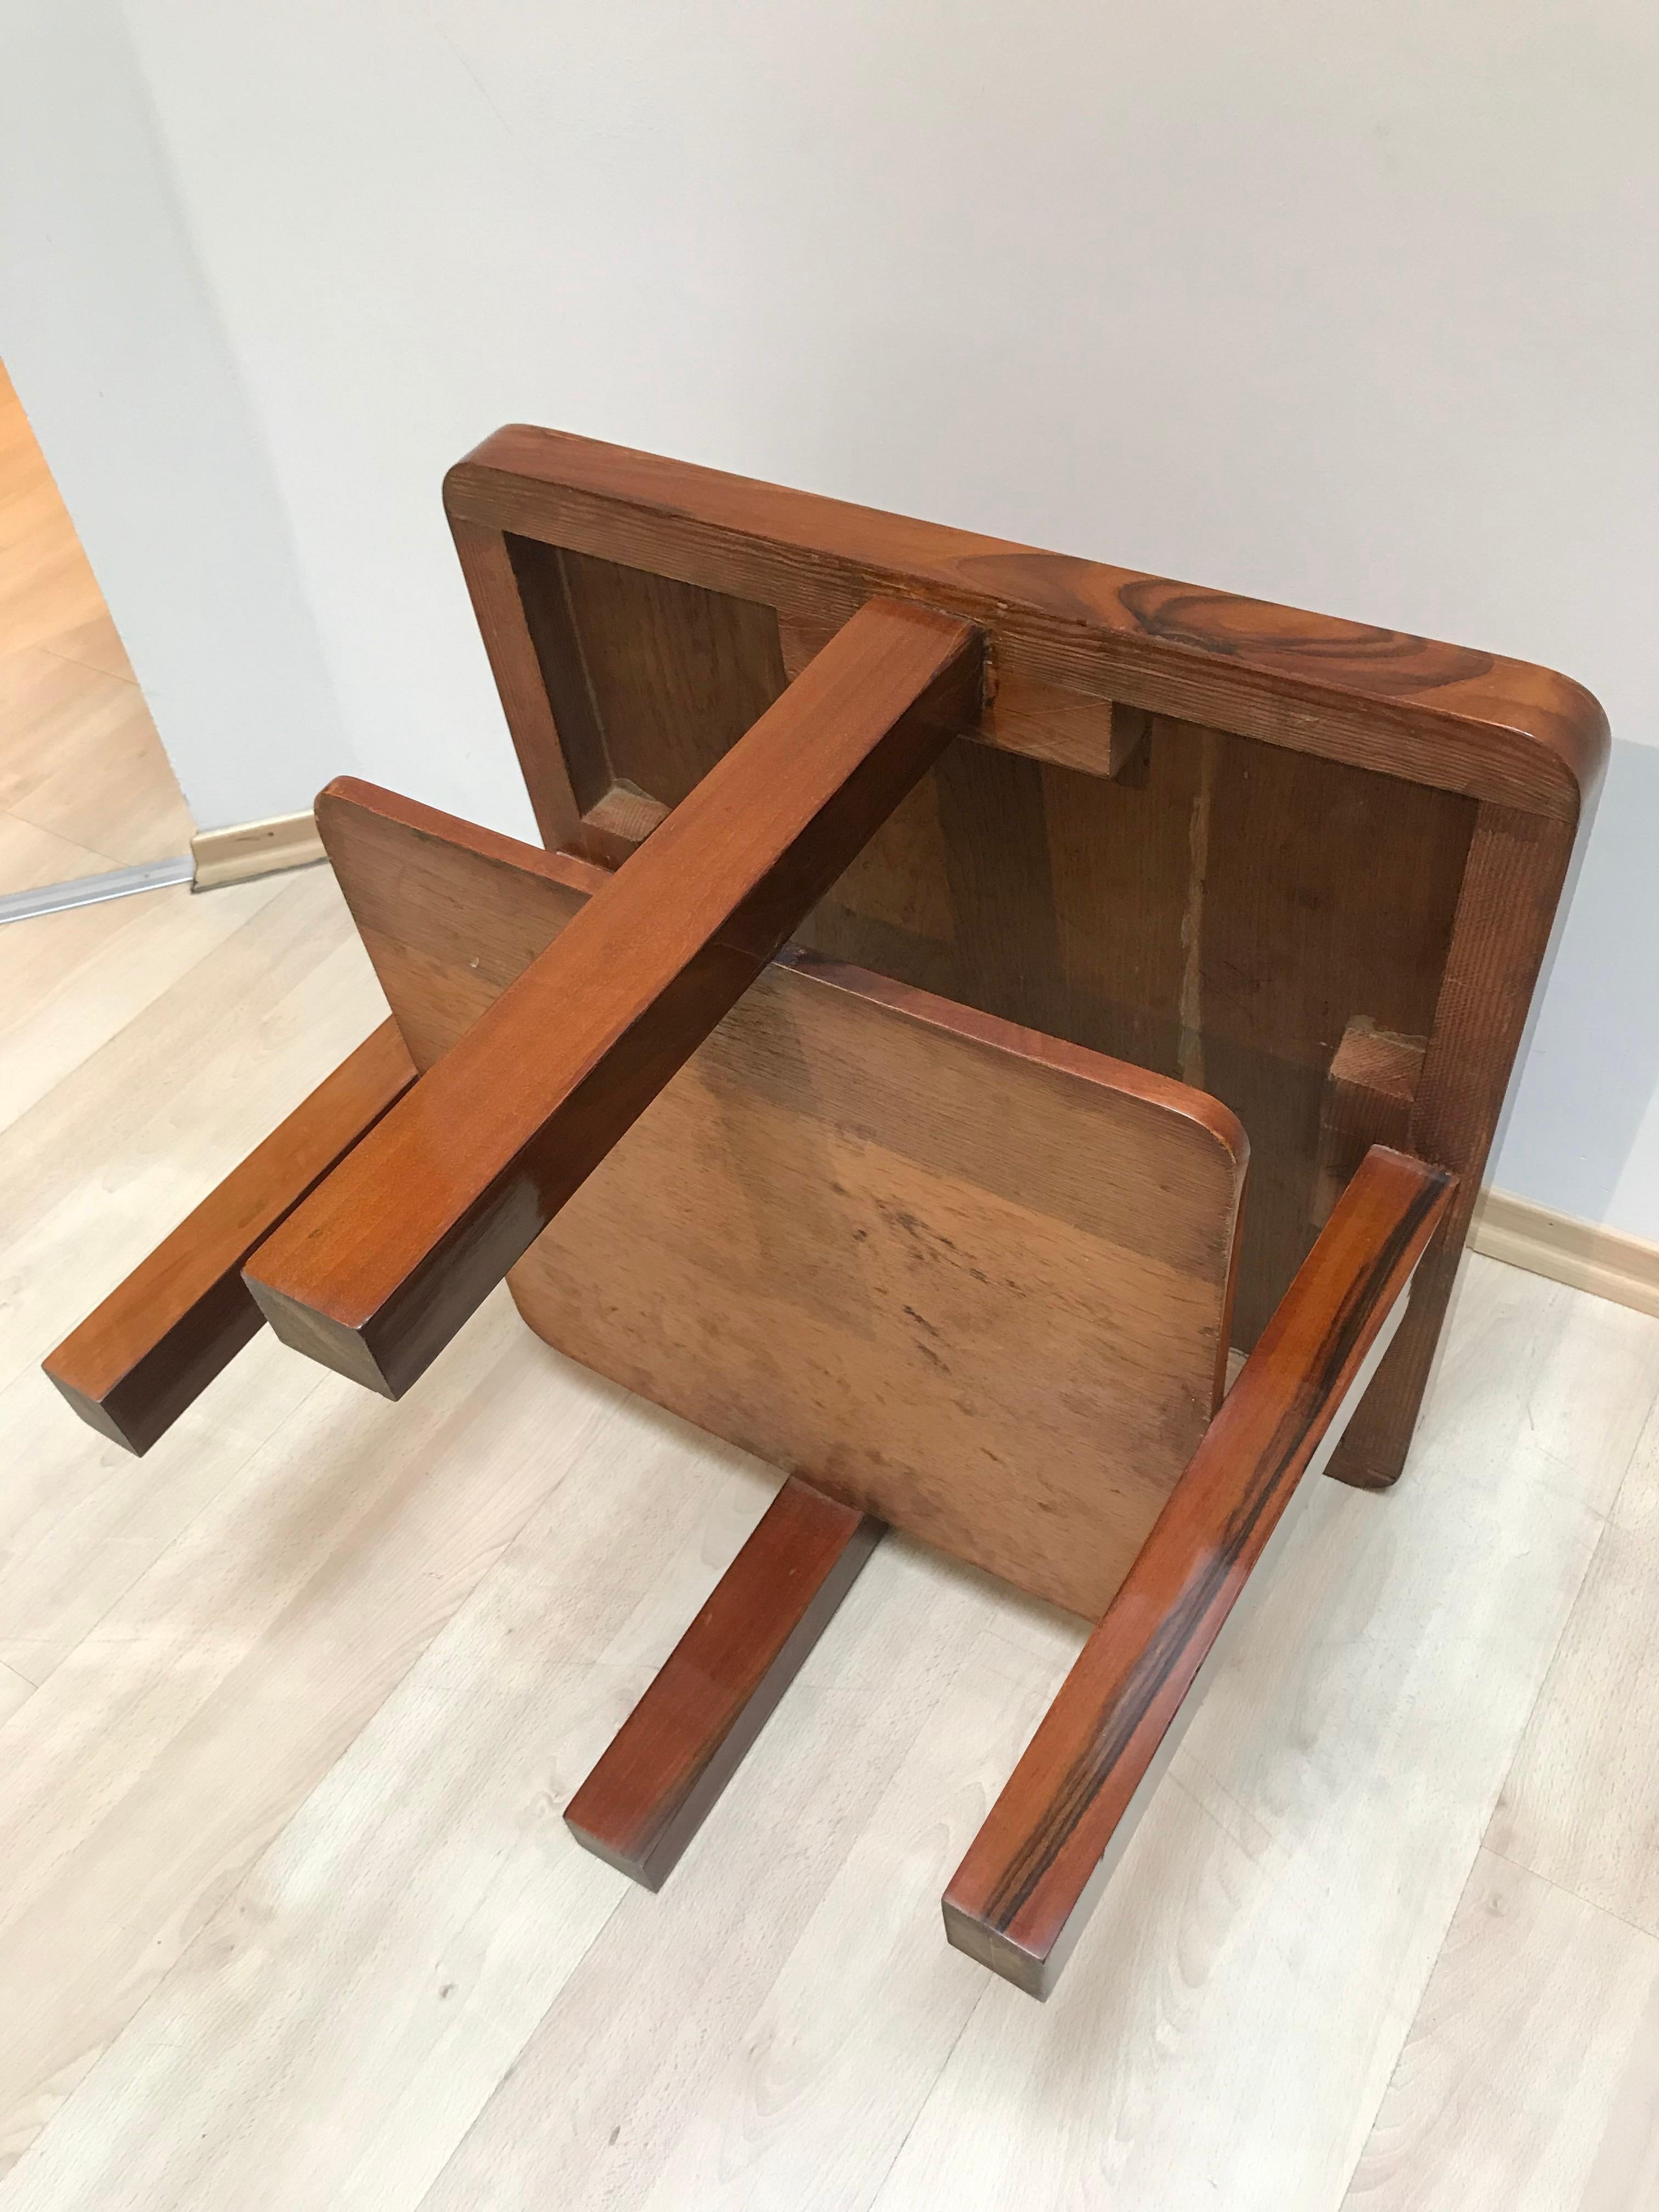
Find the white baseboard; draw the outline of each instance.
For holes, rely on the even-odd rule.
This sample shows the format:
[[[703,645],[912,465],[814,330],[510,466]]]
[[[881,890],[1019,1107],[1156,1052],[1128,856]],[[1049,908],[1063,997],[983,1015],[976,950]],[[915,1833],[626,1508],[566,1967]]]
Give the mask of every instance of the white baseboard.
[[[325,857],[311,810],[198,833],[190,842],[194,867],[193,890],[203,891],[280,871],[306,866],[323,860]]]
[[[1489,1187],[1480,1194],[1468,1242],[1475,1251],[1649,1314],[1659,1316],[1659,1246],[1557,1212]]]

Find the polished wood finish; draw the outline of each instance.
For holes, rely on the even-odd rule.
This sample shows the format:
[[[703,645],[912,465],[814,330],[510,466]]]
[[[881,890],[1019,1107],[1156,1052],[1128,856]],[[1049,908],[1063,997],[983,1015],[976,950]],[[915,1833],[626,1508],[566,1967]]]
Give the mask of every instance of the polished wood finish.
[[[728,1008],[976,706],[982,680],[980,641],[968,624],[918,606],[883,602],[863,607],[803,676],[708,775],[571,929],[257,1255],[246,1275],[253,1295],[283,1340],[392,1397],[407,1389]]]
[[[1102,1612],[1204,1431],[1216,1401],[1247,1150],[1237,1121],[1201,1093],[845,966],[793,951],[775,961],[574,1198],[507,1279],[529,1323],[559,1349],[838,1498],[1092,1620]],[[448,1054],[607,878],[590,864],[526,847],[370,787],[346,782],[319,802],[319,826],[380,981],[422,1068]]]
[[[1421,1162],[1378,1146],[1369,1153],[1229,1395],[1118,1595],[1097,1627],[946,1891],[943,1907],[950,1941],[1033,1995],[1048,1994],[1093,1903],[1108,1850],[1200,1668],[1304,1475],[1364,1372],[1368,1354],[1408,1290],[1412,1275],[1447,1206],[1452,1179]]]
[[[77,1413],[100,1433],[141,1455],[149,1449],[262,1326],[263,1317],[240,1279],[248,1255],[413,1084],[416,1070],[394,1022],[381,1025],[201,1203],[45,1360],[45,1371]]]
[[[1232,1107],[1251,1134],[1254,1187],[1240,1264],[1235,1340],[1252,1345],[1311,1245],[1333,1197],[1328,1073],[1352,1024],[1427,1041],[1455,1009],[1456,970],[1495,960],[1498,1004],[1532,993],[1544,949],[1529,916],[1553,913],[1583,799],[1606,757],[1606,724],[1593,698],[1559,676],[1480,653],[1257,603],[820,499],[550,432],[514,428],[491,437],[448,478],[447,507],[544,836],[611,866],[651,833],[687,772],[719,757],[733,701],[768,696],[872,591],[916,597],[969,616],[990,640],[989,702],[975,730],[952,743],[797,933],[813,950],[1205,1088]],[[1463,1022],[1428,1055],[1413,1103],[1411,1147],[1460,1176],[1460,1209],[1473,1203],[1521,1032],[1505,1016]],[[1461,1219],[1419,1276],[1407,1332],[1333,1470],[1370,1486],[1390,1482],[1401,1467],[1461,1246]],[[1487,902],[1474,854],[1513,817],[1532,825],[1514,924]]]
[[[1599,770],[1607,738],[1601,707],[1581,686],[1546,669],[1401,633],[1285,608],[872,510],[544,428],[515,424],[497,431],[449,471],[444,489],[447,513],[464,526],[534,540],[769,607],[787,621],[834,627],[873,594],[914,597],[957,613],[987,632],[1000,684],[1010,678],[1076,699],[1124,703],[1567,820],[1576,819],[1580,787]]]
[[[883,1523],[839,1504],[797,1477],[788,1480],[674,1650],[564,1811],[565,1824],[585,1847],[653,1892],[659,1888],[689,1845],[884,1534]]]
[[[8,933],[0,1234],[9,1352],[0,1688],[13,1692],[0,1810],[3,2132],[12,2196],[58,2212],[359,2212],[364,2199],[435,2212],[860,2203],[882,2212],[1072,2205],[1334,2212],[1383,2100],[1349,2212],[1506,2212],[1561,2203],[1612,2212],[1652,2117],[1659,1840],[1651,1816],[1659,1720],[1651,1593],[1659,1583],[1659,1322],[1475,1255],[1468,1262],[1406,1494],[1310,1500],[1293,1557],[1195,1715],[1176,1765],[1048,2006],[1033,2006],[945,1948],[937,1899],[1082,1641],[1078,1626],[912,1543],[884,1542],[674,1878],[648,1899],[574,1844],[557,1816],[766,1504],[772,1487],[722,1444],[625,1404],[550,1353],[498,1300],[401,1406],[333,1389],[268,1340],[252,1346],[141,1466],[124,1462],[25,1369],[160,1235],[386,1013],[325,871],[203,898],[168,891]],[[1476,1848],[1497,1806],[1496,1864],[1518,1889],[1481,1884]]]

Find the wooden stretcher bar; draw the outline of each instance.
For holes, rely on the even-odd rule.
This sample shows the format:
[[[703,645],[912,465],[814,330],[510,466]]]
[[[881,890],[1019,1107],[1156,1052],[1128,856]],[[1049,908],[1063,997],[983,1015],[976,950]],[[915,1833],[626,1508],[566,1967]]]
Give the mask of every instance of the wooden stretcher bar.
[[[714,1805],[884,1532],[883,1522],[830,1498],[798,1477],[787,1480],[688,1631],[565,1810],[565,1822],[580,1844],[650,1890],[659,1890]]]
[[[1073,1948],[1172,1746],[1171,1726],[1190,1703],[1200,1669],[1304,1478],[1326,1464],[1403,1316],[1413,1273],[1449,1203],[1453,1178],[1405,1155],[1372,1148],[1235,1383],[1113,1602],[1090,1638],[946,1891],[943,1906],[949,1942],[1032,1995],[1046,1996]]]
[[[384,1023],[198,1206],[45,1360],[45,1371],[81,1418],[103,1435],[142,1455],[263,1326],[264,1318],[242,1281],[242,1267],[257,1247],[413,1085],[416,1072],[396,1024]]]
[[[402,1395],[722,1017],[979,703],[981,642],[970,625],[916,606],[876,601],[862,608],[559,939],[265,1244],[246,1272],[251,1292],[283,1340],[392,1398]]]

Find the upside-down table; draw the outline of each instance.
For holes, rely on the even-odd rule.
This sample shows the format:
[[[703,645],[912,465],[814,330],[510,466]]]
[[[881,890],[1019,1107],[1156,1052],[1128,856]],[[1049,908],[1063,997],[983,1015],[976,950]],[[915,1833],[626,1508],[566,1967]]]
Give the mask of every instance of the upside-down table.
[[[401,1396],[503,1278],[529,1326],[564,1352],[775,1465],[787,1478],[773,1504],[566,1812],[580,1840],[653,1889],[665,1878],[885,1527],[895,1526],[1093,1623],[1088,1642],[945,1895],[949,1940],[1033,1993],[1048,1990],[1160,1769],[1217,1636],[1314,1472],[1382,1491],[1399,1476],[1607,731],[1596,702],[1567,679],[1520,663],[886,515],[541,429],[507,428],[449,472],[445,502],[544,845],[532,848],[349,778],[320,794],[317,823],[392,1016],[50,1357],[46,1370],[84,1419],[142,1453],[258,1328],[386,1396]]]

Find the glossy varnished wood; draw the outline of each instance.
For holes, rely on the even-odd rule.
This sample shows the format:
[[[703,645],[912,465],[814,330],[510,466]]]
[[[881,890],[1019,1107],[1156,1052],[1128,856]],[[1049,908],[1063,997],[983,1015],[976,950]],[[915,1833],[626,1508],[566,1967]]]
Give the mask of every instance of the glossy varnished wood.
[[[241,1267],[256,1246],[383,1115],[415,1080],[415,1068],[396,1024],[388,1021],[374,1032],[263,1142],[47,1357],[44,1370],[75,1410],[100,1433],[142,1455],[153,1444],[262,1326],[263,1317],[241,1282]]]
[[[1447,1204],[1451,1179],[1416,1159],[1377,1146],[1367,1157],[1243,1369],[1113,1603],[1094,1632],[944,1896],[949,1940],[1033,1995],[1047,1996],[1097,1898],[1098,1875],[1118,1829],[1219,1631],[1401,1297]]]
[[[585,1847],[653,1891],[659,1888],[694,1837],[883,1534],[883,1525],[793,1477],[785,1486],[565,1811],[565,1824]]]
[[[888,979],[792,951],[770,967],[562,1211],[507,1279],[530,1325],[566,1353],[851,1505],[1093,1620],[1117,1586],[1214,1409],[1246,1158],[1243,1131],[1216,1102],[1164,1079],[943,1002]],[[379,977],[422,1067],[448,1053],[606,878],[590,864],[523,846],[365,785],[340,784],[319,805],[319,825]]]
[[[1606,721],[1595,698],[1566,678],[1500,656],[1231,595],[865,508],[540,428],[514,424],[497,431],[447,475],[445,503],[460,524],[542,541],[771,607],[787,620],[823,626],[843,621],[872,593],[910,595],[955,611],[987,630],[999,676],[1084,700],[1120,702],[1563,818],[1577,818],[1580,787],[1597,773],[1607,747]]]
[[[980,641],[968,624],[917,606],[866,605],[589,906],[555,951],[528,971],[437,1070],[256,1255],[246,1279],[280,1337],[358,1380],[396,1397],[420,1374],[678,1067],[973,710],[981,683]]]
[[[872,591],[913,596],[969,614],[990,641],[987,710],[881,829],[798,933],[814,950],[1204,1087],[1239,1115],[1253,1143],[1253,1194],[1240,1260],[1235,1340],[1251,1346],[1310,1249],[1360,1129],[1333,1126],[1328,1071],[1355,1027],[1431,1042],[1413,1101],[1410,1146],[1459,1176],[1458,1209],[1419,1277],[1408,1326],[1332,1472],[1378,1487],[1400,1474],[1497,1118],[1536,981],[1581,806],[1606,757],[1606,725],[1594,699],[1562,677],[1480,652],[1243,599],[810,496],[547,431],[513,428],[489,439],[448,479],[450,514],[544,835],[612,866],[651,832],[689,767],[718,757],[736,701],[769,696]],[[1456,980],[1478,970],[1492,983],[1483,1005]],[[1506,902],[1489,896],[1495,862],[1508,876]]]

